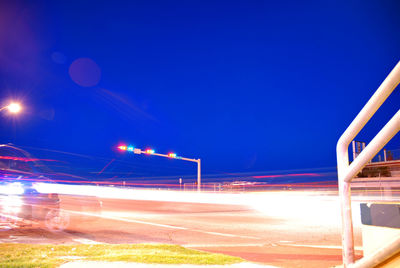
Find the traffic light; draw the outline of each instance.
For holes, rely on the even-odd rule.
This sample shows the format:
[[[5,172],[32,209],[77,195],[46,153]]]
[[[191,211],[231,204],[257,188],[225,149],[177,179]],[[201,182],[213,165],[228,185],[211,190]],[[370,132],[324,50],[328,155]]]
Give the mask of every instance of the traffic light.
[[[147,154],[153,154],[156,152],[152,149],[146,149],[145,152]]]
[[[154,150],[150,148],[147,149],[142,151],[142,150],[131,145],[126,145],[122,144],[117,147],[119,150],[124,151],[132,152],[136,154],[146,154],[151,155],[155,154],[155,150]],[[177,155],[176,153],[171,152],[167,154],[156,154],[159,156],[167,157],[177,159],[182,159],[182,157]]]
[[[121,146],[118,146],[118,149],[123,150],[121,151],[126,151],[127,150],[127,146],[123,145],[119,145]]]
[[[178,156],[174,153],[168,153],[168,157],[172,158],[176,158]]]

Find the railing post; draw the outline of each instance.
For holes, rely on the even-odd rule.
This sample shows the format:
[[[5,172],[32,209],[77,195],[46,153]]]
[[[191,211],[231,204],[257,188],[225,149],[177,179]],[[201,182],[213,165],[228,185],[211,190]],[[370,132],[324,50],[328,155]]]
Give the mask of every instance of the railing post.
[[[343,263],[346,268],[350,264],[354,263],[355,259],[354,244],[354,239],[352,219],[351,200],[351,190],[350,183],[342,181],[339,181],[339,196],[341,204],[342,228],[342,253]]]
[[[400,82],[400,61],[390,73],[374,94],[339,139],[337,146],[338,179],[339,181],[339,194],[341,206],[342,222],[342,237],[343,259],[343,264],[346,267],[353,263],[355,259],[354,254],[354,246],[353,227],[351,209],[351,194],[350,183],[352,179],[359,171],[370,159],[364,163],[365,159],[369,157],[376,149],[376,145],[381,145],[381,141],[378,136],[379,134],[373,139],[377,142],[372,146],[368,146],[354,159],[351,167],[349,167],[349,163],[348,148],[350,144],[365,125],[375,113]],[[390,121],[393,123],[395,121],[393,117]],[[380,133],[386,129],[386,125]]]
[[[354,248],[353,223],[352,225],[351,199],[351,192],[350,183],[344,180],[349,163],[348,150],[347,152],[349,143],[343,143],[343,139],[341,138],[338,143],[337,148],[338,170],[338,176],[339,196],[341,207],[342,229],[342,253],[343,263],[345,267],[353,263],[355,259]]]

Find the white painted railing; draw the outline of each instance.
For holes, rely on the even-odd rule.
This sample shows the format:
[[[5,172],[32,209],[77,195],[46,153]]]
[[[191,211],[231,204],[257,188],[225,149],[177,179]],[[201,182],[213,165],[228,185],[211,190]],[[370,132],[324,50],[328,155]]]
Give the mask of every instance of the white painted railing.
[[[348,149],[350,144],[356,136],[384,102],[397,86],[400,82],[400,61],[395,67],[380,86],[371,98],[342,135],[337,144],[337,156],[338,170],[339,192],[341,205],[342,223],[342,236],[343,258],[343,263],[346,268],[355,262],[353,226],[351,211],[351,196],[350,183],[354,176],[358,174],[362,169],[386,144],[394,135],[400,131],[400,109],[374,138],[354,160],[350,165],[349,160]],[[386,256],[382,251],[380,256]]]

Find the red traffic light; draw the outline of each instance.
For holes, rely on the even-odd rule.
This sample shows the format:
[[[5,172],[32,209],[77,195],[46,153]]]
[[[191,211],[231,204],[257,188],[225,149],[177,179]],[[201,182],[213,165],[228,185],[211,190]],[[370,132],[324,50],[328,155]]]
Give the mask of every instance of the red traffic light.
[[[127,150],[127,146],[123,145],[119,145],[121,146],[118,146],[118,149],[123,150],[121,151],[126,151]]]
[[[174,153],[168,153],[168,157],[175,158],[178,156]]]

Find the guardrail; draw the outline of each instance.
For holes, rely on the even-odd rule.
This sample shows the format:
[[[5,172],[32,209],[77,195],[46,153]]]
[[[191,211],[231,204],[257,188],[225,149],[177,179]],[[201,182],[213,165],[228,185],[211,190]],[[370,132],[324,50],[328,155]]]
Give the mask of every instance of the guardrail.
[[[400,109],[394,116],[362,151],[354,160],[350,165],[349,160],[348,149],[350,144],[366,124],[397,86],[400,82],[400,61],[397,64],[377,90],[339,139],[337,146],[337,156],[338,172],[339,194],[341,206],[342,222],[342,236],[343,258],[343,263],[346,268],[355,263],[353,227],[351,209],[351,181],[362,169],[392,138],[396,133],[400,131]],[[382,261],[389,257],[394,248],[389,245],[386,252],[384,249],[380,250],[379,255],[374,256],[373,262],[365,258],[361,259],[362,267],[370,267],[371,264]]]

